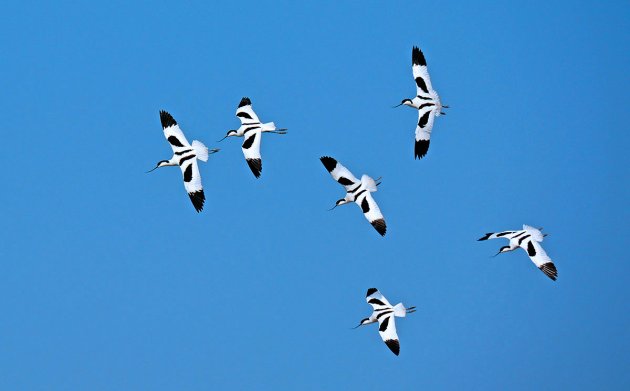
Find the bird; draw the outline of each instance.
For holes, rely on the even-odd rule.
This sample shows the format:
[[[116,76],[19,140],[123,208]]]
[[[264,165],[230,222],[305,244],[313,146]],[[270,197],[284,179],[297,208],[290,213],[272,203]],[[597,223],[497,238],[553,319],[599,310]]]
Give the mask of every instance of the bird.
[[[412,107],[418,110],[418,121],[415,134],[415,144],[414,153],[415,159],[422,159],[427,153],[429,148],[431,131],[433,127],[435,118],[446,113],[442,112],[442,108],[449,108],[449,106],[442,105],[438,93],[433,89],[427,68],[427,64],[423,53],[418,47],[414,46],[412,50],[412,71],[415,81],[417,89],[417,96],[411,99],[403,99],[400,104],[395,107],[403,105]]]
[[[244,141],[242,145],[242,150],[249,167],[256,178],[260,177],[262,169],[262,163],[260,150],[260,146],[262,133],[266,132],[280,134],[287,134],[287,128],[276,129],[274,122],[262,123],[252,108],[251,101],[248,97],[243,97],[240,102],[235,115],[241,120],[241,126],[235,130],[228,130],[227,134],[219,142],[224,140],[225,138],[233,136],[244,137]]]
[[[416,311],[416,307],[412,307],[406,308],[402,303],[392,306],[382,294],[375,288],[368,288],[365,301],[373,307],[373,312],[369,318],[362,319],[357,327],[377,322],[379,323],[379,333],[384,342],[393,353],[398,357],[400,350],[400,345],[395,326],[395,317],[405,317],[407,313],[412,313]]]
[[[345,187],[346,191],[345,197],[337,201],[335,205],[331,210],[338,206],[348,203],[353,202],[360,206],[366,218],[381,236],[385,236],[387,227],[383,215],[375,201],[371,195],[372,191],[376,193],[380,178],[376,181],[367,175],[363,175],[360,181],[345,167],[339,163],[336,159],[328,156],[324,156],[319,159],[331,175],[333,179]]]
[[[478,239],[478,241],[484,241],[489,239],[504,238],[509,239],[509,245],[501,247],[496,255],[506,252],[512,251],[520,247],[525,250],[532,261],[546,276],[555,281],[558,275],[556,267],[550,258],[540,244],[547,235],[542,233],[542,228],[537,229],[527,225],[523,225],[523,230],[507,231],[495,233],[488,233],[483,237]]]
[[[185,188],[196,211],[200,213],[203,209],[205,198],[198,166],[197,159],[206,162],[210,154],[216,153],[220,149],[213,149],[209,150],[204,144],[199,141],[195,140],[190,144],[185,137],[182,131],[172,115],[162,109],[160,112],[160,119],[165,137],[171,146],[173,151],[172,159],[159,161],[155,167],[150,172],[158,168],[168,166],[179,166],[182,171]]]

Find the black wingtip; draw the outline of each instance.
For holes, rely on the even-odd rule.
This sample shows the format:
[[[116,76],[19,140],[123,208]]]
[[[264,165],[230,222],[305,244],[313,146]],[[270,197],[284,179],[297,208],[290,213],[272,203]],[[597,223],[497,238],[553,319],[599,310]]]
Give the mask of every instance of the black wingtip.
[[[332,172],[335,168],[337,164],[337,161],[333,158],[328,156],[324,156],[320,158],[321,161],[327,170],[327,171]]]
[[[417,140],[415,143],[415,147],[414,151],[415,155],[415,159],[422,159],[427,153],[429,148],[430,142],[430,140]]]
[[[177,123],[171,115],[167,112],[161,109],[160,114],[160,118],[162,126],[164,129],[169,127],[172,126],[177,125]]]
[[[247,97],[243,97],[240,102],[238,106],[238,108],[249,105],[251,105],[251,102],[249,98]]]
[[[545,273],[548,277],[554,281],[556,281],[558,275],[557,270],[555,266],[551,261],[540,266],[539,269]]]
[[[412,52],[412,64],[414,65],[427,66],[426,61],[422,51],[418,48],[419,47],[414,46]]]
[[[378,291],[377,288],[370,288],[367,290],[366,297],[368,297],[373,294],[377,292]]]
[[[205,200],[205,195],[203,189],[200,190],[195,192],[189,193],[188,194],[193,204],[193,205],[198,213],[202,211],[203,209],[204,204]]]
[[[390,339],[388,340],[385,341],[385,342],[389,349],[397,356],[399,355],[400,349],[399,341],[398,340]]]
[[[372,225],[381,236],[385,236],[386,232],[386,224],[384,220],[385,219],[378,219],[371,222]]]
[[[478,241],[484,241],[489,239],[489,237],[494,233],[486,233],[485,236],[482,237],[477,240]]]
[[[257,178],[259,178],[261,174],[262,168],[262,163],[261,159],[246,159],[247,162],[252,172],[255,176]]]

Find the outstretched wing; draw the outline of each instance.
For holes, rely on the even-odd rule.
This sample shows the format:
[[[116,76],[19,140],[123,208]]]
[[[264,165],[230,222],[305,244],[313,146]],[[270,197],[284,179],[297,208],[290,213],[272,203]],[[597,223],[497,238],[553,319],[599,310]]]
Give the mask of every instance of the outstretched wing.
[[[393,353],[398,356],[400,351],[400,346],[399,341],[396,330],[395,323],[395,318],[393,312],[378,318],[379,328],[379,333],[384,342]]]
[[[242,125],[252,125],[259,124],[260,120],[252,108],[250,99],[247,97],[243,97],[240,102],[236,112],[236,116],[241,120]]]
[[[502,231],[504,232],[494,233],[487,233],[482,237],[478,239],[478,241],[482,241],[490,239],[502,238],[506,238],[509,239],[515,235],[515,234],[520,231]]]
[[[168,112],[161,110],[160,113],[160,118],[164,133],[165,137],[171,146],[173,151],[176,155],[180,155],[184,153],[188,150],[192,150],[191,146],[185,137],[182,131],[177,123],[174,119]]]
[[[417,88],[417,96],[429,97],[429,93],[432,89],[432,87],[429,75],[425,58],[422,51],[417,47],[414,46],[412,50],[412,66],[413,76],[415,80]]]
[[[260,177],[262,169],[262,163],[260,149],[262,131],[260,127],[252,129],[245,132],[244,137],[244,141],[242,145],[242,150],[246,160],[252,172],[256,178]]]
[[[185,188],[197,212],[202,211],[205,201],[205,197],[202,185],[200,173],[198,167],[197,159],[193,156],[192,158],[179,164],[182,171]]]
[[[416,159],[421,159],[427,154],[429,147],[431,133],[435,118],[436,109],[434,103],[425,103],[420,106],[418,111],[419,117],[415,133],[415,142],[414,155]]]
[[[520,241],[519,246],[525,250],[532,261],[538,268],[550,278],[555,281],[557,278],[557,270],[555,266],[550,258],[546,253],[540,244],[535,238],[531,237],[527,237],[527,239]]]
[[[326,156],[319,158],[323,164],[335,181],[339,183],[344,186],[347,192],[355,188],[360,185],[360,181],[345,167],[339,163],[336,159]]]
[[[366,299],[367,303],[373,307],[374,311],[393,310],[391,305],[385,297],[375,288],[368,288],[366,295]]]
[[[380,210],[378,206],[372,196],[370,192],[366,192],[354,201],[361,207],[365,217],[372,225],[381,236],[385,236],[386,232],[386,224],[383,215]]]

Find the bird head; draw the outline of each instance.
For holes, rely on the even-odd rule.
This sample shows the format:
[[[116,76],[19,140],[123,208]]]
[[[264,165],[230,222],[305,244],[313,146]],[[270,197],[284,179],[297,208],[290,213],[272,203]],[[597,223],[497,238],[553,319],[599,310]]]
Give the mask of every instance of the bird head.
[[[339,206],[347,203],[351,201],[349,201],[345,199],[339,199],[341,200],[337,200],[335,206],[328,210],[332,210],[338,206]]]
[[[497,254],[494,255],[496,256],[502,253],[510,251],[510,246],[504,246],[500,248]]]
[[[365,318],[361,320],[359,324],[355,327],[353,328],[355,329],[361,326],[362,325],[364,325],[372,323],[369,318]]]
[[[220,142],[224,140],[226,138],[232,136],[236,136],[237,134],[237,130],[228,130],[227,134],[220,140],[217,141]]]
[[[413,104],[411,99],[403,99],[400,104],[399,104],[393,107],[398,107],[402,105],[412,106]]]
[[[173,165],[174,164],[170,164],[168,160],[160,160],[153,169],[149,171],[146,172],[148,173],[153,171],[156,169],[161,167]]]

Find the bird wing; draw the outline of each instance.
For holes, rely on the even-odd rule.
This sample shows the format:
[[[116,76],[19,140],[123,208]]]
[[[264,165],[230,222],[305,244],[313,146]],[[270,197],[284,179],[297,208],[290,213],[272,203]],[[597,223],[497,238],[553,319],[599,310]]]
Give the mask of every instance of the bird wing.
[[[262,169],[262,163],[260,149],[262,131],[260,127],[253,129],[251,129],[245,132],[244,137],[244,141],[242,145],[242,150],[246,160],[251,170],[257,179],[260,177]]]
[[[371,305],[375,311],[392,310],[393,308],[386,298],[375,288],[368,288],[366,295],[366,299],[367,303]]]
[[[482,241],[490,239],[502,238],[506,238],[509,239],[517,233],[519,231],[502,231],[504,232],[492,233],[486,233],[483,237],[478,239],[478,241]]]
[[[191,146],[185,137],[182,131],[177,123],[174,119],[167,111],[161,110],[160,113],[160,118],[164,133],[165,137],[171,146],[174,153],[177,154],[181,154],[188,149],[192,150]]]
[[[557,270],[555,266],[550,258],[546,253],[539,242],[533,237],[529,237],[518,244],[519,246],[525,250],[532,261],[538,268],[550,278],[555,281],[557,278]]]
[[[326,156],[319,158],[323,164],[335,181],[339,183],[344,186],[347,192],[355,188],[360,185],[360,181],[345,167],[339,163],[336,159]]]
[[[185,188],[197,212],[202,211],[205,199],[205,197],[202,185],[200,173],[198,167],[197,159],[192,155],[192,158],[180,164],[180,167],[182,171]]]
[[[394,354],[398,356],[400,351],[400,346],[399,341],[396,330],[395,321],[395,317],[393,313],[388,313],[378,318],[379,328],[379,333],[382,339],[388,347]]]
[[[432,89],[432,87],[429,75],[425,58],[422,52],[419,48],[414,46],[412,50],[412,66],[413,76],[415,80],[417,88],[417,95],[420,96],[429,97],[429,94]]]
[[[538,242],[542,242],[544,238],[544,236],[540,230],[536,228],[532,227],[528,225],[523,225],[523,230],[527,231],[527,233],[531,235],[533,239],[537,241]]]
[[[236,112],[236,116],[241,120],[242,125],[249,124],[259,124],[260,120],[252,108],[250,99],[247,97],[243,97],[240,102]]]
[[[435,118],[436,106],[432,103],[423,103],[418,110],[419,117],[415,133],[415,143],[414,154],[416,159],[421,159],[427,154],[429,147],[431,133]]]
[[[366,219],[368,220],[381,236],[385,236],[386,230],[386,225],[383,214],[381,212],[377,204],[373,198],[370,192],[365,192],[362,196],[358,197],[355,201],[361,208],[363,212]]]

